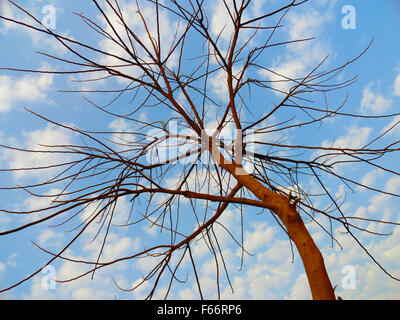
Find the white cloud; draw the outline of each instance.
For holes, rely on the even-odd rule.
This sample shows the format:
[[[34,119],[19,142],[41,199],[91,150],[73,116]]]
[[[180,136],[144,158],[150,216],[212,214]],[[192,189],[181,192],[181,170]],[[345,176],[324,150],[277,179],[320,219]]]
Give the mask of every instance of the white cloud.
[[[12,219],[9,215],[1,214],[0,215],[0,224],[2,228],[2,230],[6,230],[9,225],[13,220]]]
[[[62,283],[55,283],[55,287],[50,287],[43,285],[44,278],[44,274],[38,274],[32,281],[30,292],[22,294],[22,299],[57,300],[55,299],[74,300],[97,300],[114,299],[117,295],[119,290],[114,284],[108,273],[102,270],[98,270],[92,280],[90,275],[70,282]],[[87,271],[87,266],[81,264],[64,261],[61,266],[55,269],[56,274],[54,275],[57,280],[66,280],[79,275]],[[124,281],[119,275],[116,280]],[[82,259],[82,257],[72,257],[76,259]]]
[[[191,288],[187,288],[187,289],[182,290],[178,292],[179,298],[179,299],[184,300],[194,300],[198,298],[199,296],[199,294],[195,294],[197,293]]]
[[[226,230],[229,230],[231,234],[236,235],[240,230],[240,212],[237,210],[232,210],[226,209],[223,214],[218,220],[218,224],[214,225],[213,229],[216,236],[220,245],[225,248],[231,243],[232,239]],[[202,238],[195,242],[192,246],[193,253],[196,259],[205,258],[206,254],[211,252],[208,242],[206,244],[206,238]],[[214,262],[210,262],[211,266]],[[208,269],[211,273],[211,269]],[[224,227],[220,226],[223,225]],[[207,268],[204,269],[207,270]]]
[[[54,37],[52,36],[48,36],[41,33],[36,32],[32,38],[33,44],[37,47],[41,49],[46,48],[46,50],[52,49],[52,52],[59,54],[57,55],[63,55],[70,51],[58,40]],[[73,36],[70,35],[68,31],[66,32],[59,32],[59,35],[72,40],[75,40]],[[69,44],[67,41],[67,45]]]
[[[297,279],[294,285],[291,290],[291,293],[289,299],[294,300],[309,300],[311,299],[311,295],[309,286],[306,274],[302,273]]]
[[[338,278],[338,286],[337,295],[341,296],[345,299],[381,299],[383,300],[398,299],[399,295],[400,286],[399,282],[389,278],[379,267],[370,260],[360,260],[359,257],[351,257],[348,259],[355,268],[355,289],[346,289],[342,287],[341,283],[345,275],[341,274]],[[383,266],[387,268],[389,272],[398,277],[400,273],[399,264],[395,262],[400,261],[399,253],[400,251],[398,241],[395,240],[399,235],[398,228],[392,236],[380,241],[373,241],[366,247],[374,255]],[[353,254],[353,250],[346,250],[342,255],[348,256]],[[340,263],[335,270],[341,270]],[[342,259],[340,257],[339,263]]]
[[[142,283],[143,279],[137,279],[132,285],[131,287],[133,288],[137,286],[139,286],[133,291],[133,295],[136,300],[142,300],[146,298],[150,289],[151,289],[151,284],[147,281],[143,282]]]
[[[225,70],[222,69],[210,76],[210,80],[211,88],[214,94],[219,97],[222,101],[227,102],[229,101],[228,87],[227,82],[227,75]],[[239,78],[241,70],[242,70],[242,66],[235,65],[233,68],[232,72],[233,76],[233,86],[234,88],[237,84],[237,83],[236,79]],[[244,78],[246,77],[245,75]]]
[[[377,194],[372,197],[369,200],[370,205],[368,207],[368,211],[369,213],[380,212],[381,209],[384,204],[389,200],[390,196],[385,194]]]
[[[225,6],[223,1],[212,2],[214,5],[212,9],[213,14],[211,18],[211,30],[214,36],[216,37],[220,36],[224,40],[228,41],[232,35],[234,30],[234,26],[230,16]],[[231,10],[233,6],[232,1],[227,1]]]
[[[400,177],[398,176],[394,176],[391,178],[386,182],[385,191],[393,193],[399,193],[400,185]]]
[[[274,236],[276,235],[276,227],[268,226],[267,223],[258,223],[253,225],[254,231],[250,231],[246,232],[244,238],[245,238],[244,247],[247,251],[252,252],[267,244],[272,241]]]
[[[333,143],[327,140],[325,140],[322,144],[323,147],[346,148],[360,148],[366,144],[371,133],[373,129],[369,127],[362,127],[352,126],[345,135],[341,136],[333,141]]]
[[[59,54],[65,54],[67,50],[58,40],[53,37],[16,23],[1,19],[0,28],[0,34],[6,35],[11,31],[14,37],[16,32],[23,32],[29,36],[33,44],[42,50],[46,47],[46,51],[50,49]],[[19,21],[29,25],[35,25],[31,18],[15,7],[9,2],[6,0],[0,0],[0,13],[5,17]],[[45,18],[41,10],[45,5],[49,5],[49,3],[45,3],[41,0],[33,0],[28,4],[24,3],[22,7],[39,19]],[[56,9],[56,15],[63,11],[62,10],[59,5],[52,4]],[[62,32],[56,31],[64,37],[71,37],[68,32]]]
[[[139,9],[145,21],[153,40],[157,39],[157,22],[155,18],[155,6],[141,1],[137,2],[125,1],[120,1],[119,5],[124,15],[124,19],[140,40],[153,55],[155,55],[155,51],[149,38],[144,24],[138,12]],[[172,20],[165,10],[159,10],[159,22],[161,26],[169,26],[160,28],[160,35],[161,59],[166,57],[174,38],[175,31],[178,25],[177,22]],[[126,59],[132,60],[127,51],[108,39],[104,38],[99,44],[101,50]],[[134,66],[121,68],[116,68],[122,72],[133,76],[137,76],[142,73],[141,68]],[[144,62],[153,62],[146,52],[133,40],[136,52]],[[119,65],[125,63],[118,59],[108,56],[102,56],[100,63],[107,65]],[[129,46],[130,42],[126,34],[126,30],[121,23],[114,23],[113,25],[121,37]],[[172,68],[177,61],[177,55],[173,54],[169,58],[167,65]],[[110,20],[118,20],[114,12],[107,6],[106,13]],[[111,28],[105,21],[103,17],[99,15],[99,19],[105,23],[104,29],[111,34],[114,34]],[[128,82],[122,78],[117,78],[121,82]],[[181,23],[180,28],[181,32],[184,27]],[[140,4],[138,9],[137,3]]]
[[[336,238],[343,247],[343,249],[323,248],[323,252],[325,259],[325,263],[333,285],[337,285],[335,293],[346,300],[353,299],[398,299],[398,293],[400,289],[400,283],[390,278],[373,262],[353,239],[347,234],[335,232]],[[358,237],[365,247],[383,267],[393,275],[399,277],[400,275],[400,250],[398,241],[400,232],[400,227],[387,227],[393,232],[392,235],[385,237],[379,237],[370,235],[366,236]],[[369,203],[374,206],[366,208],[360,206],[354,216],[373,218],[382,218],[385,220],[390,220],[390,213],[386,216],[388,210],[394,213],[397,207],[389,203],[385,197],[379,195],[374,199],[370,199]],[[345,288],[341,285],[348,273],[343,268],[350,265],[354,267],[355,271],[355,289]],[[368,225],[368,229],[372,231],[383,232],[382,228],[376,226]],[[355,222],[359,227],[366,227],[366,223]],[[385,232],[390,231],[387,228]]]
[[[345,134],[341,136],[334,140],[327,139],[322,142],[321,147],[328,148],[345,148],[356,149],[361,148],[367,144],[368,140],[373,129],[369,127],[363,127],[351,126]],[[330,152],[321,150],[313,153],[312,158],[320,157],[318,161],[324,161],[328,159],[328,163],[332,163],[338,161],[345,161],[353,159],[349,157],[344,155],[336,155],[337,152],[335,151]],[[336,165],[336,169],[341,168],[344,164],[340,163]],[[333,157],[329,155],[333,153]],[[320,156],[325,155],[322,157]]]
[[[6,265],[14,268],[18,265],[18,255],[17,253],[13,253],[8,257]]]
[[[139,247],[140,243],[140,239],[138,238],[137,238],[133,240],[131,238],[127,237],[123,237],[119,239],[118,240],[118,236],[114,234],[115,238],[116,238],[113,242],[109,241],[106,245],[104,249],[104,254],[103,259],[106,261],[110,261],[113,259],[121,258],[129,253],[135,252]]]
[[[373,92],[372,87],[374,83],[370,83],[363,91],[363,95],[360,108],[361,112],[365,114],[384,114],[390,107],[393,101],[385,98],[381,93]]]
[[[97,290],[97,288],[87,287],[83,287],[76,290],[72,293],[72,298],[78,300],[99,300],[112,299],[114,298],[113,294],[109,292],[101,291]]]
[[[124,151],[131,150],[135,142],[135,135],[131,132],[136,132],[135,127],[132,123],[124,119],[117,119],[109,123],[109,128],[117,133],[112,134],[112,140],[115,144],[116,150],[120,151]]]
[[[111,225],[116,228],[118,228],[118,232],[122,242],[122,235],[126,234],[127,228],[120,226],[128,223],[130,212],[130,204],[128,201],[127,197],[119,198],[115,207]],[[82,213],[80,214],[79,218],[82,223],[86,223],[94,217],[99,211],[102,207],[99,201],[94,202],[86,206]],[[98,233],[99,229],[102,225],[101,223],[96,223],[101,218],[97,218],[85,229],[85,235],[92,238]],[[101,244],[101,240],[99,241],[95,241],[85,247],[85,250],[99,252]],[[108,239],[107,245],[112,247],[115,245],[119,245],[115,242],[119,239],[114,232],[110,232],[107,239]],[[136,248],[137,240],[131,241],[131,245],[135,244],[132,249]],[[102,233],[97,237],[102,239]],[[109,217],[106,217],[107,223],[109,222]],[[109,249],[110,255],[112,252],[112,248]],[[97,197],[96,193],[93,197]],[[124,243],[120,243],[121,246]]]
[[[314,36],[318,32],[318,28],[319,28],[326,22],[325,20],[326,16],[325,16],[318,11],[313,8],[309,8],[308,10],[301,13],[295,12],[290,13],[287,18],[290,24],[290,28],[288,32],[291,40],[295,40]]]
[[[24,200],[23,205],[25,209],[31,211],[38,210],[42,208],[45,208],[51,205],[53,200],[59,195],[63,191],[60,189],[51,189],[46,193],[47,197],[30,197]],[[27,217],[27,219],[31,219],[29,218]]]
[[[276,73],[271,73],[265,70],[259,70],[260,75],[268,78],[273,81],[272,86],[277,90],[287,92],[294,83],[290,81],[288,83],[287,78],[294,79],[304,77],[322,61],[331,50],[327,42],[322,40],[324,26],[333,20],[334,16],[331,9],[334,5],[334,2],[329,3],[330,9],[322,7],[320,11],[313,7],[305,7],[306,9],[298,11],[293,11],[288,14],[284,21],[287,25],[288,41],[314,37],[318,37],[318,40],[293,43],[287,45],[286,53],[279,56],[272,65],[272,69]]]
[[[0,14],[6,17],[13,19],[14,17],[14,12],[10,3],[6,0],[1,0],[0,3]],[[4,34],[10,29],[11,29],[16,26],[14,23],[2,19],[1,27],[0,29],[0,33]]]
[[[46,229],[39,235],[38,240],[39,245],[43,247],[46,246],[52,246],[52,247],[56,246],[61,243],[64,237],[64,234],[59,232],[55,232],[54,230],[50,229]]]
[[[51,124],[49,124],[43,129],[36,130],[28,133],[24,133],[25,140],[22,147],[26,149],[38,151],[60,150],[61,149],[47,147],[45,146],[64,145],[70,145],[72,140],[72,135],[64,129]],[[56,153],[30,152],[23,152],[8,150],[6,156],[9,162],[9,167],[15,169],[22,168],[43,167],[68,162],[71,157],[65,154]],[[58,169],[54,168],[41,170],[15,171],[13,176],[17,179],[27,178],[32,179],[43,179],[51,177]]]
[[[39,276],[34,278],[33,278],[31,286],[30,291],[29,293],[24,293],[21,297],[25,300],[57,300],[56,291],[52,290],[50,290],[44,286],[43,286],[42,282],[43,278]]]
[[[400,96],[400,73],[395,80],[394,87],[394,93],[396,96]]]
[[[274,262],[287,263],[292,259],[291,251],[289,241],[287,240],[275,240],[272,244],[268,245],[264,252],[263,252],[259,254],[259,258],[270,263]]]
[[[6,75],[0,76],[0,112],[6,112],[21,104],[43,101],[48,97],[48,92],[53,82],[53,76],[48,74],[38,74],[36,75],[29,75],[16,79],[14,79]]]
[[[379,169],[375,169],[377,170],[373,170],[364,175],[365,176],[361,179],[360,183],[364,185],[374,187],[375,183],[379,177],[380,179],[384,173],[384,171]],[[356,188],[360,191],[365,191],[366,189],[360,186],[359,186]]]
[[[226,102],[228,101],[227,78],[226,73],[224,70],[220,70],[211,77],[210,81],[212,92],[218,96],[222,101]]]
[[[238,273],[237,270],[231,270],[232,275],[234,273],[232,286],[233,286],[234,291],[233,295],[228,285],[223,293],[223,299],[284,299],[284,295],[285,289],[288,289],[294,280],[295,265],[283,257],[278,264],[267,264],[264,259],[249,258],[245,265],[247,265],[245,272]],[[268,255],[261,253],[263,257]],[[270,245],[274,246],[275,244]]]
[[[390,124],[389,124],[385,127],[382,129],[382,133],[387,132],[388,135],[400,135],[400,115],[399,115],[395,117],[394,117]]]

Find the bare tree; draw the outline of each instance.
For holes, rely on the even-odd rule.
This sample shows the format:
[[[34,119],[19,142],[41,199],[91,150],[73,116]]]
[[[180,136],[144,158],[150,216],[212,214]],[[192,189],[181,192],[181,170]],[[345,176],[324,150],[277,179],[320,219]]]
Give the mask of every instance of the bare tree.
[[[326,181],[333,178],[349,187],[360,186],[375,192],[399,196],[370,186],[341,173],[338,167],[345,164],[376,167],[391,175],[399,175],[398,171],[386,167],[379,161],[399,151],[396,140],[387,145],[382,142],[392,128],[360,148],[310,145],[305,137],[302,146],[264,138],[276,134],[284,135],[295,128],[301,137],[303,128],[317,128],[327,119],[337,117],[343,120],[355,117],[367,121],[396,115],[370,116],[343,111],[348,96],[338,103],[328,103],[329,93],[352,85],[356,78],[339,81],[342,71],[368,50],[338,66],[326,69],[328,56],[301,78],[293,78],[265,65],[263,58],[275,47],[300,44],[314,39],[275,40],[288,12],[308,1],[290,0],[259,16],[250,11],[252,0],[222,1],[229,20],[217,36],[211,30],[206,0],[173,1],[147,0],[145,6],[152,9],[150,16],[145,14],[142,2],[137,2],[137,17],[142,28],[133,27],[118,0],[93,1],[104,24],[82,14],[76,13],[93,32],[115,47],[116,51],[106,51],[100,47],[58,33],[48,28],[29,12],[14,2],[8,1],[29,18],[31,23],[1,16],[5,20],[51,37],[69,52],[71,59],[62,58],[43,52],[38,53],[66,65],[66,70],[34,70],[11,68],[5,70],[62,75],[80,75],[83,82],[120,79],[121,88],[105,90],[74,90],[80,93],[114,94],[113,100],[104,106],[85,96],[87,103],[111,116],[133,123],[137,129],[131,132],[89,131],[66,125],[29,110],[35,116],[79,135],[84,142],[80,145],[54,145],[38,150],[19,149],[11,146],[1,146],[18,152],[72,155],[73,160],[44,167],[16,168],[3,169],[10,171],[59,170],[55,176],[38,184],[2,188],[9,190],[23,190],[32,195],[52,199],[51,205],[38,210],[18,212],[2,208],[1,213],[35,215],[33,220],[16,228],[0,232],[3,237],[58,218],[65,219],[61,225],[79,217],[85,209],[92,208],[91,215],[73,230],[74,236],[57,253],[37,246],[52,256],[42,267],[0,292],[9,290],[32,278],[56,259],[63,259],[92,266],[89,271],[61,282],[72,281],[119,262],[152,256],[157,261],[136,287],[151,280],[152,286],[147,298],[152,297],[161,279],[169,276],[168,298],[183,258],[190,259],[199,294],[203,298],[202,288],[191,247],[197,241],[204,241],[215,258],[218,294],[220,298],[220,275],[226,268],[214,227],[229,206],[238,206],[242,211],[254,207],[267,211],[298,250],[306,272],[313,299],[335,299],[334,290],[326,270],[323,257],[304,224],[304,220],[318,222],[315,217],[326,216],[328,223],[319,227],[335,241],[332,225],[342,225],[346,231],[384,272],[395,279],[371,254],[356,235],[355,231],[371,232],[356,223],[364,221],[398,225],[394,222],[345,215],[341,208],[342,202],[330,192]],[[130,198],[133,214],[125,226],[136,228],[142,223],[149,223],[170,235],[168,240],[150,244],[145,249],[112,261],[103,261],[102,255],[109,231],[117,214],[116,205],[122,198]],[[67,250],[94,225],[102,236],[102,245],[96,261],[78,261],[66,255]],[[271,107],[255,107],[250,95],[269,94],[278,101]],[[211,79],[218,75],[223,80],[220,90],[227,96],[225,105],[211,91]],[[323,190],[323,194],[313,194],[303,182],[310,178]],[[37,190],[61,184],[65,187],[58,194],[41,193]],[[190,199],[193,215],[183,212],[180,204],[184,198]],[[164,15],[173,16],[176,22],[171,26],[162,25]],[[131,97],[131,103],[123,108],[116,103],[126,96]],[[140,120],[137,115],[143,111],[152,113],[151,120]],[[324,210],[315,204],[319,198],[329,202]],[[210,127],[207,118],[213,112],[215,127]],[[244,253],[243,240],[233,238]],[[176,180],[175,188],[166,181],[172,177]],[[234,132],[234,137],[226,139],[225,131]],[[159,205],[160,194],[166,196]],[[177,126],[186,130],[177,131]]]

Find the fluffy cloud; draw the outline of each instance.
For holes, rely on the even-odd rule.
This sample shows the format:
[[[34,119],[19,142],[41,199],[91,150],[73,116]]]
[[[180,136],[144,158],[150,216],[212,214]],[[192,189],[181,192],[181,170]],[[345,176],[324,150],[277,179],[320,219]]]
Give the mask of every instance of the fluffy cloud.
[[[354,149],[361,148],[366,145],[373,130],[371,127],[361,127],[353,126],[348,129],[348,131],[343,135],[334,140],[327,139],[322,142],[321,146],[325,148],[350,148]],[[329,163],[351,159],[347,156],[338,155],[330,156],[326,156],[326,155],[337,152],[317,151],[312,154],[312,158],[324,156],[318,161],[329,159]],[[336,169],[337,169],[343,166],[343,163],[338,163]]]
[[[214,36],[219,36],[226,41],[229,40],[232,35],[234,30],[234,26],[223,1],[219,1],[212,4],[216,5],[213,8],[213,14],[211,20],[211,30]],[[228,1],[231,8],[232,10],[232,1]]]
[[[276,228],[271,226],[268,226],[267,223],[260,223],[258,224],[254,224],[253,226],[254,230],[249,231],[245,233],[244,239],[245,237],[244,247],[247,251],[252,252],[257,249],[272,241],[274,236],[276,233]]]
[[[368,127],[358,127],[354,126],[349,128],[348,132],[344,135],[339,137],[339,138],[334,140],[333,143],[331,141],[325,140],[322,144],[323,147],[346,148],[344,147],[351,148],[360,148],[367,143],[369,137],[371,132],[372,132],[372,128]]]
[[[39,235],[38,240],[39,245],[43,247],[48,246],[55,247],[53,246],[58,246],[63,242],[61,242],[64,238],[64,234],[59,232],[55,232],[54,230],[50,229],[46,229]]]
[[[12,110],[13,107],[25,103],[39,102],[45,100],[48,96],[48,92],[53,82],[53,76],[48,74],[39,74],[37,75],[29,75],[15,79],[5,75],[0,76],[0,112],[6,112]]]
[[[372,89],[373,83],[370,83],[363,91],[363,97],[362,95],[361,105],[360,109],[362,113],[367,114],[384,114],[390,107],[393,101],[385,98],[381,93],[374,92]]]
[[[286,52],[277,56],[273,62],[272,68],[274,73],[264,70],[259,70],[260,75],[272,81],[271,85],[277,90],[282,91],[287,91],[293,83],[286,82],[287,77],[294,79],[305,75],[309,72],[319,63],[323,60],[329,51],[328,45],[319,39],[319,41],[294,43],[286,46]],[[299,12],[290,11],[285,18],[283,22],[286,28],[287,41],[297,40],[322,35],[323,26],[333,20],[332,9],[336,1],[331,1],[328,5],[326,2],[318,3],[316,8],[305,5],[306,9],[302,10],[301,8]],[[234,25],[226,7],[226,5],[234,12],[232,1],[226,1],[226,3],[220,1],[214,3],[211,7],[212,12],[211,19],[211,31],[214,38],[218,40],[219,49],[224,55],[228,47],[227,45],[232,37],[234,29]],[[256,17],[265,14],[267,1],[261,0],[259,1],[254,1],[250,10],[245,11],[243,19],[245,21]],[[224,100],[226,100],[226,82],[223,76],[218,73],[211,78],[212,89],[215,93]],[[252,30],[244,30],[240,32],[237,46],[239,47],[244,43],[244,39],[248,40],[249,36],[252,36]],[[277,10],[276,2],[268,3],[270,11]],[[253,38],[251,44],[253,45],[257,38]]]
[[[157,22],[155,18],[155,6],[142,2],[119,1],[119,5],[124,15],[124,19],[130,27],[150,52],[155,55],[151,41],[157,38]],[[174,32],[178,26],[177,22],[172,20],[165,10],[160,10],[159,15],[160,26],[169,26],[160,28],[160,43],[162,59],[166,57],[171,45],[174,40]],[[104,38],[99,44],[101,50],[126,59],[132,59],[124,49],[107,38]],[[133,76],[138,76],[142,73],[141,69],[135,66],[131,66],[120,69],[123,73]],[[107,65],[119,65],[124,62],[118,59],[108,56],[102,56],[100,63]],[[113,23],[114,27],[124,41],[129,45],[130,41],[127,37],[125,28],[119,23]],[[134,42],[134,45],[138,55],[146,62],[152,62],[151,59],[141,46]],[[105,12],[108,16],[110,20],[118,20],[113,11],[107,6]],[[104,30],[110,34],[115,35],[113,31],[101,15],[99,18],[105,25]],[[174,54],[169,57],[168,66],[171,67],[175,66],[177,56]],[[150,40],[147,34],[146,28],[141,17],[138,13],[139,8],[141,14],[145,20],[148,29],[153,39]],[[118,81],[126,83],[128,81],[118,77]]]
[[[23,203],[24,207],[27,210],[32,210],[32,211],[47,207],[51,205],[52,200],[53,200],[63,191],[60,189],[51,189],[46,193],[48,197],[30,197],[26,199]]]
[[[50,49],[59,54],[64,54],[68,51],[60,42],[53,37],[15,23],[1,19],[0,24],[0,33],[5,35],[10,32],[22,32],[28,35],[35,46],[42,49]],[[13,6],[8,0],[0,0],[0,14],[8,18],[14,19],[30,25],[34,24],[33,23],[32,19],[21,11]],[[34,15],[37,19],[42,21],[42,23],[46,24],[46,18],[49,13],[46,9],[46,6],[52,5],[48,3],[43,3],[43,0],[32,0],[29,4],[25,3],[23,4],[23,8],[27,10]],[[62,10],[59,6],[53,6],[56,10],[56,14],[55,19]],[[71,37],[68,32],[60,32],[57,30],[62,36]]]
[[[107,276],[104,272],[98,271],[93,280],[88,276],[74,281],[61,284],[56,282],[54,286],[46,286],[45,274],[40,274],[33,279],[32,282],[30,292],[22,295],[22,299],[57,300],[55,299],[91,300],[95,299],[102,300],[115,298],[118,290],[112,282],[111,278]],[[58,280],[68,279],[75,275],[78,275],[88,270],[83,265],[69,262],[64,262],[60,267],[54,269],[56,273],[54,276]]]
[[[311,296],[306,274],[302,273],[297,279],[294,285],[291,290],[291,293],[289,299],[294,300],[310,300]]]
[[[265,70],[260,70],[260,74],[273,82],[273,88],[279,91],[287,92],[294,83],[288,82],[286,78],[294,79],[303,77],[319,64],[325,57],[330,50],[329,45],[320,39],[317,41],[300,42],[287,45],[287,49],[285,54],[279,56],[271,66],[275,73],[271,73]],[[324,29],[324,26],[333,20],[334,16],[331,9],[334,5],[334,0],[329,4],[329,8],[325,8],[326,4],[321,5],[321,10],[313,7],[307,7],[303,10],[289,12],[284,21],[287,25],[288,41],[321,36]]]
[[[218,1],[210,2],[209,13],[211,23],[210,26],[211,33],[214,37],[214,39],[218,39],[218,43],[220,51],[224,54],[227,48],[227,45],[231,39],[234,31],[234,25],[231,17],[226,7],[227,6],[232,14],[234,11],[233,0],[229,0],[224,3],[223,1]],[[243,11],[242,20],[243,22],[261,15],[265,13],[265,8],[264,7],[266,0],[259,0],[253,2],[250,6],[250,10]],[[239,35],[239,41],[238,45],[243,44],[243,40],[251,34],[251,31],[243,29]]]
[[[235,266],[234,261],[228,252],[228,269],[231,279],[234,292],[227,285],[222,292],[222,298],[227,299],[311,299],[310,289],[304,272],[298,273],[299,270],[303,270],[301,260],[295,251],[295,262],[291,264],[291,252],[287,241],[279,239],[278,235],[274,235],[268,246],[259,245],[259,241],[255,241],[256,255],[246,257],[243,271],[239,272]],[[319,245],[324,256],[327,269],[333,285],[337,286],[335,293],[345,299],[398,299],[399,283],[391,279],[374,264],[352,238],[343,233],[337,233],[337,239],[342,245],[343,249],[329,247],[322,240]],[[400,227],[393,229],[393,234],[385,238],[367,238],[366,248],[394,275],[399,275],[400,269],[398,253],[400,252],[398,241]],[[215,291],[215,263],[211,260],[207,260],[197,267],[201,274],[200,281],[204,286],[203,294],[207,289],[210,294]],[[262,239],[266,224],[261,227],[250,228],[244,232],[248,239]],[[346,277],[351,276],[349,270],[355,270],[355,288],[346,286]],[[187,288],[178,294],[189,294],[196,297],[196,287],[194,284],[191,288]]]
[[[377,170],[373,170],[364,175],[360,182],[364,185],[371,186],[373,187],[376,181],[383,175],[384,171],[379,169],[375,169]],[[361,191],[365,191],[366,189],[362,187],[358,186],[357,189],[357,190]]]
[[[72,141],[72,137],[71,133],[62,128],[49,124],[43,129],[36,130],[28,133],[24,133],[25,140],[22,144],[22,148],[30,150],[40,151],[42,152],[22,152],[10,150],[6,152],[10,168],[15,169],[21,168],[44,167],[67,162],[71,159],[68,155],[56,153],[43,153],[43,151],[55,150],[55,148],[51,148],[46,146],[63,145],[70,145]],[[13,176],[17,179],[27,178],[32,179],[44,179],[50,177],[59,169],[55,168],[41,170],[15,171]]]
[[[390,278],[371,260],[367,258],[365,253],[353,242],[353,245],[348,246],[329,263],[328,269],[332,271],[332,279],[336,279],[334,283],[338,285],[336,292],[345,299],[399,299],[400,283]],[[399,245],[397,240],[399,235],[400,228],[395,228],[392,236],[380,240],[374,237],[372,241],[365,246],[383,266],[393,275],[399,277],[400,273],[399,259]],[[343,267],[351,265],[354,269],[354,287],[350,288],[345,285],[346,279],[350,274]]]

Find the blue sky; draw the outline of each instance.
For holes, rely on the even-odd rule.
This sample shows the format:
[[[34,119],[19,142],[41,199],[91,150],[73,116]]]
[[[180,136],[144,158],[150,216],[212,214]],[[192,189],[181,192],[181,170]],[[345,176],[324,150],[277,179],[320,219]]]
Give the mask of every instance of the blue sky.
[[[262,63],[295,76],[313,67],[329,53],[328,66],[337,66],[358,55],[374,39],[373,44],[366,54],[344,71],[343,79],[358,75],[357,82],[349,88],[329,96],[331,104],[340,104],[345,94],[349,93],[345,111],[351,113],[371,114],[400,113],[400,37],[400,2],[396,0],[322,1],[312,0],[303,6],[288,13],[280,35],[287,39],[316,36],[316,40],[300,46],[273,49]],[[90,130],[123,131],[130,129],[132,124],[117,120],[96,110],[78,94],[58,92],[80,88],[76,76],[62,76],[22,73],[0,70],[0,144],[29,148],[41,148],[37,144],[66,144],[80,141],[76,135],[49,124],[27,112],[25,106],[56,121]],[[293,262],[289,244],[285,235],[270,215],[251,208],[246,208],[243,216],[245,220],[244,243],[251,256],[246,256],[241,269],[241,251],[222,228],[216,228],[228,267],[233,293],[226,279],[222,279],[222,297],[232,299],[309,299],[310,295],[300,258],[295,254]],[[332,283],[337,286],[336,293],[346,299],[400,299],[400,284],[383,273],[350,237],[340,233],[340,226],[335,226],[336,237],[342,248],[331,244],[329,237],[321,231],[315,223],[306,224],[323,254]],[[69,283],[57,283],[55,288],[46,286],[45,273],[0,296],[4,299],[142,299],[149,287],[145,285],[132,293],[123,292],[114,285],[113,280],[126,289],[139,280],[152,261],[142,260],[124,262],[97,272],[93,280],[88,277]],[[66,230],[76,225],[71,224],[60,228],[50,228],[46,225],[34,227],[24,232],[0,238],[0,288],[8,286],[40,267],[50,257],[33,246],[31,240],[50,250],[56,250],[72,236]],[[46,37],[12,24],[0,23],[0,67],[55,69],[60,70],[65,66],[34,52],[39,51],[51,52],[63,57],[70,57],[57,43]],[[400,118],[362,121],[358,119],[326,121],[322,128],[289,133],[285,139],[293,144],[340,145],[361,146]],[[56,32],[112,50],[89,30],[72,12],[82,12],[88,16],[97,17],[98,13],[90,1],[84,3],[64,0],[17,1],[39,17],[44,17],[43,8],[49,5],[56,9]],[[331,179],[328,184],[331,192],[338,196],[346,194],[346,203],[342,208],[345,214],[400,222],[398,200],[356,188],[353,193],[337,180]],[[162,240],[166,236],[143,224],[136,228],[116,228],[112,230],[104,254],[105,260],[125,255]],[[400,227],[379,226],[365,223],[369,231],[392,232],[387,238],[362,234],[360,238],[366,246],[392,275],[400,277]],[[199,241],[193,247],[205,297],[216,298],[214,261],[203,242]],[[400,193],[400,179],[371,168],[353,168],[345,165],[340,170],[372,185],[394,193]],[[0,167],[26,167],[33,164],[39,166],[63,160],[60,156],[44,157],[39,154],[19,154],[0,148]],[[47,200],[35,198],[25,193],[2,190],[0,194],[1,207],[13,210],[30,210],[46,204]],[[44,172],[0,172],[0,187],[34,183],[46,177]],[[89,230],[87,235],[67,252],[71,257],[95,259],[99,241],[88,244],[97,230]],[[83,272],[87,266],[59,260],[51,265],[57,279],[61,280]],[[190,271],[187,283],[177,283],[169,298],[182,299],[197,299],[196,284]],[[237,208],[231,206],[221,218],[221,222],[235,235],[240,236],[241,215]],[[251,101],[255,111],[262,113],[262,107],[276,101],[279,97],[257,91]],[[220,12],[218,2],[208,2],[212,28],[217,32],[226,19]],[[0,231],[28,222],[31,217],[17,217],[0,213]],[[355,29],[344,29],[342,8],[347,5],[355,9]],[[118,206],[118,222],[123,223],[129,214],[129,199],[122,199]],[[167,111],[143,111],[138,117],[146,120],[166,119]],[[0,9],[3,15],[26,19],[4,0],[0,0]],[[223,102],[225,98],[219,78],[210,78],[216,97]],[[101,89],[109,85],[116,87],[125,83],[115,81],[85,84],[85,88]],[[398,171],[397,157],[390,157],[385,165]],[[267,1],[258,0],[253,10],[267,10]],[[168,284],[163,282],[154,297],[162,298]],[[395,128],[387,139],[400,140],[400,129]],[[179,275],[184,279],[190,266],[187,260]],[[106,103],[108,97],[87,95],[100,103]],[[354,274],[354,286],[346,287],[345,279]],[[129,97],[122,97],[120,108],[128,108]],[[318,191],[318,187],[307,181],[303,181],[312,190]],[[185,210],[190,211],[188,203],[183,203]]]

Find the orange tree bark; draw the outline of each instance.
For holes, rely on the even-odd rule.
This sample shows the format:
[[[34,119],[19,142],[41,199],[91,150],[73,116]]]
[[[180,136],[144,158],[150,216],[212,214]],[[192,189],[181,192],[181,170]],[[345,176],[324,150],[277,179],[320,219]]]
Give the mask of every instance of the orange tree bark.
[[[234,162],[229,162],[224,159],[222,155],[214,145],[210,148],[214,159],[223,168],[229,172],[236,178],[239,183],[250,191],[259,199],[278,217],[285,227],[290,238],[294,243],[302,260],[308,280],[313,299],[316,300],[335,300],[334,291],[326,270],[322,255],[312,238],[295,206],[291,202],[290,198],[269,189],[246,172],[242,166]]]

